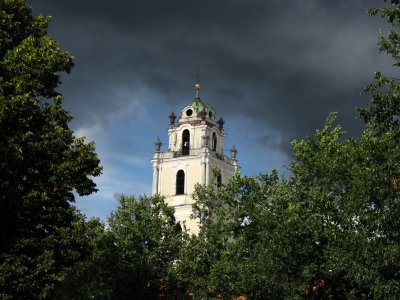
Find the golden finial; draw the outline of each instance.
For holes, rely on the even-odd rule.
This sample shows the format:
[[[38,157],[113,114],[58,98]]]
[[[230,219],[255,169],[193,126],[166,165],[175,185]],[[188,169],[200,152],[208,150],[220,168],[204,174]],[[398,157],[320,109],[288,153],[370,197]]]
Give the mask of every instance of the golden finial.
[[[203,74],[205,73],[201,73],[200,70],[200,66],[197,66],[197,72],[192,76],[194,77],[196,81],[195,81],[196,99],[200,99],[199,95],[200,87],[200,77],[205,75]]]

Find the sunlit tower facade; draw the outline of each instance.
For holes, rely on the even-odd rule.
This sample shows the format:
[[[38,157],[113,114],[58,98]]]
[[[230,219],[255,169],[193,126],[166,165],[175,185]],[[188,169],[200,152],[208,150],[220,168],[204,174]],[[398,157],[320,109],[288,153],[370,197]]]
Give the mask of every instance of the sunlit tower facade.
[[[196,183],[209,185],[213,176],[213,169],[218,169],[220,175],[215,179],[217,185],[224,184],[238,169],[236,155],[237,151],[234,145],[230,150],[232,156],[228,157],[224,155],[224,139],[226,135],[224,129],[224,121],[221,117],[217,122],[215,109],[207,105],[200,99],[200,83],[195,84],[196,95],[194,101],[181,110],[178,122],[174,112],[169,116],[170,124],[168,131],[168,148],[166,152],[161,152],[161,142],[158,138],[155,142],[155,152],[152,160],[153,174],[152,194],[159,194],[165,196],[167,204],[175,208],[175,215],[177,222],[184,223],[191,233],[198,234],[198,221],[191,218],[193,200],[192,196]]]

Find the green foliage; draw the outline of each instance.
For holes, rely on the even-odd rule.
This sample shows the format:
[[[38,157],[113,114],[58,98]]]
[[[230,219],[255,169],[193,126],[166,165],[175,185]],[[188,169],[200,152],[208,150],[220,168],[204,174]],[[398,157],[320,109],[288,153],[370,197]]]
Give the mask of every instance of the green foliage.
[[[400,175],[400,150],[396,134],[389,132],[376,137],[368,129],[359,140],[342,138],[345,133],[340,127],[333,127],[335,115],[331,114],[323,128],[307,139],[292,142],[295,161],[289,167],[291,174],[287,180],[278,178],[276,171],[253,179],[237,175],[225,186],[217,189],[216,185],[198,186],[195,194],[197,201],[194,207],[194,215],[201,220],[201,231],[198,237],[192,237],[184,249],[178,269],[181,275],[181,283],[198,298],[221,295],[228,299],[242,295],[252,299],[395,299],[399,292],[399,226],[400,200],[395,182]]]
[[[359,110],[360,116],[366,121],[366,131],[360,143],[363,147],[362,157],[368,159],[363,159],[362,166],[366,169],[362,177],[365,183],[364,189],[358,191],[359,196],[360,213],[358,217],[357,229],[366,241],[362,253],[362,266],[358,266],[360,270],[364,267],[364,275],[358,274],[357,280],[368,278],[367,284],[370,288],[369,295],[374,298],[383,299],[393,299],[398,298],[399,292],[398,256],[399,250],[399,222],[397,217],[399,213],[398,181],[399,177],[399,151],[400,125],[399,96],[400,88],[399,79],[386,77],[378,71],[375,76],[376,82],[367,86],[365,91],[372,96],[368,106]],[[400,2],[396,0],[390,0],[388,6],[381,8],[373,8],[368,12],[372,15],[381,15],[382,18],[386,18],[391,28],[386,36],[382,34],[378,42],[379,50],[390,54],[394,59],[394,66],[400,66],[400,35],[398,31],[400,24]],[[361,167],[357,171],[362,172]]]
[[[137,202],[134,197],[128,197],[122,196],[118,210],[109,219],[110,230],[115,238],[118,249],[121,271],[118,278],[119,286],[117,290],[118,298],[123,299],[131,298],[134,295],[141,295],[142,298],[154,299],[159,292],[161,281],[164,281],[167,287],[172,289],[170,277],[173,264],[177,257],[178,252],[182,237],[180,229],[176,226],[173,208],[168,206],[160,196],[155,196],[151,198],[143,197],[139,198]]]
[[[348,139],[340,126],[334,127],[335,114],[330,114],[323,128],[304,140],[292,142],[294,161],[289,167],[291,173],[288,179],[279,179],[275,172],[254,178],[235,176],[226,186],[219,188],[214,184],[207,186],[198,186],[195,195],[194,216],[200,220],[201,228],[199,236],[190,238],[183,251],[178,269],[181,273],[181,283],[197,297],[201,299],[218,296],[228,299],[243,295],[251,299],[397,299],[400,293],[400,222],[398,217],[400,213],[399,179],[400,175],[400,114],[399,79],[389,78],[377,72],[375,76],[376,82],[367,86],[365,92],[372,95],[367,107],[358,110],[367,125],[360,139]],[[388,7],[371,9],[369,13],[387,18],[392,27],[387,36],[381,35],[379,42],[379,50],[390,54],[395,60],[395,65],[400,66],[400,37],[398,30],[400,23],[400,5],[398,0],[392,0]]]
[[[97,218],[86,222],[87,234],[90,241],[89,249],[90,253],[85,260],[78,262],[70,269],[65,278],[57,288],[54,299],[64,299],[113,299],[114,291],[116,284],[115,276],[118,272],[118,261],[117,248],[114,238],[110,232],[105,230],[105,226]]]
[[[386,18],[391,28],[389,31],[387,36],[381,35],[378,42],[379,51],[389,53],[395,60],[395,65],[400,67],[400,36],[397,29],[400,25],[400,4],[399,0],[388,0],[390,1],[383,0],[390,3],[388,6],[381,8],[374,7],[369,9],[368,12],[371,16],[379,15],[383,18]]]
[[[400,133],[400,113],[399,109],[400,105],[400,96],[399,98],[400,84],[399,79],[384,76],[381,72],[376,72],[375,77],[376,81],[365,88],[365,92],[372,96],[367,107],[359,109],[359,114],[365,121],[369,130],[376,134],[380,134],[390,130]],[[400,35],[398,31],[400,24],[400,5],[398,0],[390,0],[388,6],[381,8],[372,8],[368,11],[370,15],[381,15],[382,18],[386,18],[391,27],[387,35],[381,34],[378,43],[379,51],[388,53],[394,58],[394,66],[400,66]]]
[[[238,174],[233,177],[226,186],[220,187],[214,182],[208,186],[197,186],[194,197],[197,201],[194,207],[194,217],[200,218],[201,230],[198,236],[192,236],[182,251],[178,267],[180,278],[185,290],[193,292],[195,296],[201,299],[221,295],[231,297],[245,294],[253,299],[260,295],[265,298],[264,291],[268,290],[265,279],[267,278],[264,267],[260,268],[260,260],[264,259],[260,253],[265,253],[261,241],[265,238],[266,231],[275,227],[277,220],[271,216],[281,217],[275,211],[271,211],[270,195],[275,190],[278,180],[277,173],[272,171],[271,175],[262,175],[257,178],[242,177]]]
[[[103,224],[95,224],[93,232],[91,257],[73,268],[57,292],[57,299],[130,299],[134,298],[147,299],[154,299],[158,297],[169,298],[179,291],[175,283],[175,265],[182,242],[182,233],[175,223],[174,208],[168,207],[161,196],[154,196],[150,198],[142,197],[137,200],[133,197],[121,196],[118,208],[111,216],[109,220],[109,228],[105,230]]]
[[[59,72],[69,72],[72,66],[72,57],[58,48],[56,41],[47,36],[48,17],[31,17],[31,10],[23,0],[0,0],[0,205],[0,296],[5,299],[128,299],[134,298],[148,299],[219,298],[230,299],[243,295],[250,299],[397,299],[400,292],[400,198],[399,193],[400,163],[400,112],[399,81],[376,72],[375,81],[364,90],[372,96],[368,106],[359,110],[359,114],[367,125],[360,139],[345,138],[345,132],[338,126],[334,126],[335,114],[330,114],[323,128],[303,140],[292,142],[294,161],[289,167],[291,174],[287,179],[279,178],[276,171],[254,177],[244,177],[237,174],[225,185],[220,187],[214,180],[209,186],[198,185],[194,194],[193,216],[200,221],[200,234],[190,236],[175,223],[174,212],[160,196],[135,198],[122,195],[117,211],[111,215],[107,226],[96,220],[85,221],[72,205],[75,190],[79,195],[87,195],[97,190],[90,176],[99,176],[101,169],[92,143],[85,144],[83,138],[76,138],[67,125],[72,116],[62,108],[61,98],[55,90],[60,81]],[[400,65],[400,39],[397,29],[400,24],[400,0],[391,0],[387,7],[371,9],[368,13],[386,18],[392,28],[386,36],[382,35],[379,40],[379,50],[393,55],[396,67]]]
[[[48,298],[52,293],[54,286],[63,279],[64,272],[87,254],[87,238],[82,230],[84,222],[82,217],[71,204],[74,200],[74,190],[80,195],[87,195],[97,190],[91,177],[100,175],[101,171],[93,143],[85,144],[83,138],[76,138],[68,126],[71,116],[62,106],[61,98],[55,89],[60,82],[60,72],[69,72],[72,66],[72,57],[67,53],[60,50],[55,40],[46,35],[49,18],[41,16],[33,17],[29,6],[23,0],[1,0],[0,5],[0,198],[1,209],[0,214],[0,294],[5,297],[36,299]]]
[[[45,97],[50,98],[59,94],[54,90],[60,82],[60,72],[69,72],[73,65],[72,58],[68,53],[64,52],[59,49],[56,41],[47,35],[47,28],[50,18],[39,15],[34,18],[31,14],[31,8],[26,4],[24,0],[2,0],[0,3],[0,18],[2,25],[0,31],[0,72],[1,76],[0,83],[0,93],[3,97],[28,94],[31,97]]]
[[[330,114],[324,126],[313,135],[302,140],[292,142],[294,161],[289,167],[290,173],[287,179],[279,178],[276,171],[254,177],[244,177],[237,173],[226,185],[219,187],[215,180],[208,186],[198,185],[194,194],[193,217],[200,221],[200,234],[190,236],[177,230],[172,211],[160,197],[135,199],[131,197],[122,197],[117,212],[111,216],[108,231],[100,225],[91,245],[93,250],[90,259],[75,266],[65,280],[59,294],[61,299],[127,299],[133,296],[151,299],[157,298],[232,299],[242,295],[250,299],[397,299],[400,292],[400,218],[400,200],[398,182],[400,175],[400,153],[399,82],[376,72],[376,82],[365,88],[372,98],[367,107],[358,110],[367,125],[360,139],[346,138],[341,126],[333,126],[336,114]],[[400,25],[399,1],[392,0],[390,7],[370,10],[370,15],[381,14],[393,27],[387,37],[381,36],[379,43],[380,50],[391,54],[400,66],[399,39],[395,29]]]

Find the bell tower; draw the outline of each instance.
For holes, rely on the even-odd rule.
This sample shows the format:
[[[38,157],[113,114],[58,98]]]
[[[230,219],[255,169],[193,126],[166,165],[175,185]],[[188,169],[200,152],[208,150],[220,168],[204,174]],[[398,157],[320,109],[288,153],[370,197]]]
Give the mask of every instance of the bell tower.
[[[161,142],[159,138],[155,141],[155,152],[152,160],[153,174],[152,194],[159,194],[165,196],[167,204],[175,208],[175,215],[177,222],[184,223],[191,233],[198,234],[198,228],[197,221],[190,218],[193,202],[192,195],[196,183],[209,184],[213,175],[212,169],[217,168],[220,174],[217,179],[217,184],[224,184],[238,169],[236,155],[237,149],[233,146],[231,150],[231,158],[224,155],[224,139],[226,135],[224,129],[224,121],[221,117],[217,122],[215,109],[207,105],[200,99],[200,86],[198,82],[195,86],[196,95],[194,101],[182,109],[177,124],[174,112],[169,115],[170,125],[168,131],[168,148],[166,152],[161,152]]]

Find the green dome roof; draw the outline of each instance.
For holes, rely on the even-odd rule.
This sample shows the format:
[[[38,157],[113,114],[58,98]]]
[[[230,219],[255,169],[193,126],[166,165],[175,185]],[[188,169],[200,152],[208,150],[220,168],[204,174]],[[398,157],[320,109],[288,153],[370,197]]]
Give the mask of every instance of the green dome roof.
[[[195,110],[197,114],[207,109],[208,107],[207,105],[202,102],[199,98],[196,98],[194,102],[191,105]]]

